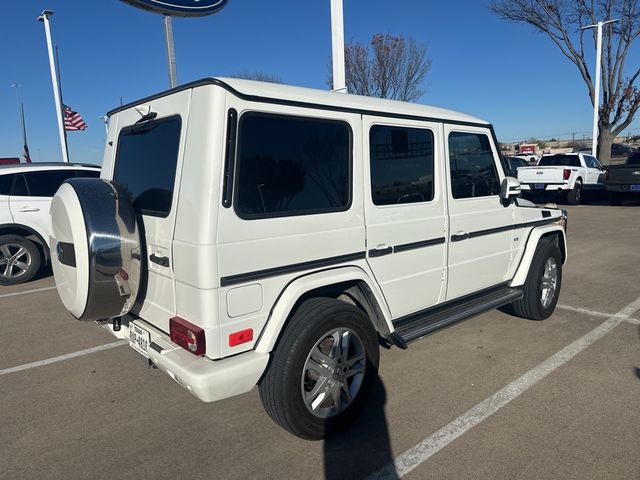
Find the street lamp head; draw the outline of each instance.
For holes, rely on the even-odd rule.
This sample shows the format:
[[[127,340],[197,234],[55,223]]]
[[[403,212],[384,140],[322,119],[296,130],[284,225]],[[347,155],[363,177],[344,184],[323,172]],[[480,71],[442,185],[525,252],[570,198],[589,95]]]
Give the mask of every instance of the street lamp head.
[[[37,21],[44,22],[45,17],[47,18],[53,15],[54,13],[54,11],[50,10],[44,10],[40,16],[38,18],[37,16]]]

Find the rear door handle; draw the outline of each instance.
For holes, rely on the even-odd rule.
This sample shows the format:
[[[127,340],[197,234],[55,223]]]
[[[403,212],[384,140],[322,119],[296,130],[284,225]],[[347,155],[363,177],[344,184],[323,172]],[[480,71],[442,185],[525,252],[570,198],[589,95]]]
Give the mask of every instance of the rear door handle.
[[[149,258],[151,262],[152,262],[164,267],[169,267],[169,258],[167,257],[159,257],[154,254],[151,254]]]
[[[369,250],[369,257],[378,257],[386,255],[393,253],[393,247],[384,245],[381,245],[377,247]]]
[[[18,212],[24,213],[29,212],[36,212],[40,211],[40,209],[36,207],[23,207],[19,209],[18,208]]]
[[[469,237],[469,233],[463,231],[459,231],[455,233],[457,234],[452,235],[451,240],[452,241],[454,242],[468,239]]]

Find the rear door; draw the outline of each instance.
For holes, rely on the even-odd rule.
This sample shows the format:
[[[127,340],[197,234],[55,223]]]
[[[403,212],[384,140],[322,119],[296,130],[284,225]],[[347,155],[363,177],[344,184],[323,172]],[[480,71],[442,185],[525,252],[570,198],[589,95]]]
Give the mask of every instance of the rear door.
[[[445,125],[445,137],[447,141],[449,196],[450,241],[448,259],[448,273],[447,300],[452,299],[502,283],[507,280],[507,271],[511,261],[513,242],[514,206],[503,206],[500,197],[500,183],[504,177],[499,166],[499,154],[487,128],[465,127]]]
[[[175,313],[175,303],[172,246],[178,190],[186,132],[191,90],[154,100],[149,103],[150,111],[149,120],[140,122],[142,115],[133,108],[119,113],[117,124],[123,127],[118,131],[112,178],[130,194],[136,212],[142,220],[146,260],[147,267],[146,278],[142,278],[142,285],[138,303],[134,308],[141,317],[163,331],[169,332],[169,320]]]
[[[603,183],[603,171],[599,163],[595,157],[587,155],[583,155],[587,170],[587,176],[586,183],[590,185],[595,185]]]
[[[445,259],[447,230],[446,201],[442,168],[441,125],[436,123],[379,118],[371,116],[363,116],[365,199],[365,211],[367,238],[367,254],[368,262],[384,295],[392,314],[396,318],[426,308],[443,300],[446,277],[446,263]]]
[[[45,241],[49,241],[50,218],[49,214],[51,199],[62,183],[69,178],[75,178],[75,170],[68,168],[63,169],[35,171],[17,174],[9,202],[11,213],[15,223],[27,226],[35,230]]]

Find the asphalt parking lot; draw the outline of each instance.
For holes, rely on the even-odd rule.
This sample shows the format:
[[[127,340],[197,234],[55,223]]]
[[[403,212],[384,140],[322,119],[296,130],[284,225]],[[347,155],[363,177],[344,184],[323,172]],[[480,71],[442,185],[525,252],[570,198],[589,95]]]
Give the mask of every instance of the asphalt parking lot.
[[[146,370],[138,355],[95,324],[73,321],[59,302],[52,277],[46,275],[27,284],[0,289],[0,479],[196,478],[201,479],[294,478],[527,479],[640,479],[640,202],[615,208],[594,202],[569,209],[569,252],[558,309],[546,322],[521,320],[498,311],[489,312],[412,344],[408,350],[382,350],[380,378],[369,406],[353,428],[325,442],[301,441],[277,427],[264,413],[256,389],[246,395],[211,404],[202,403],[158,370]]]

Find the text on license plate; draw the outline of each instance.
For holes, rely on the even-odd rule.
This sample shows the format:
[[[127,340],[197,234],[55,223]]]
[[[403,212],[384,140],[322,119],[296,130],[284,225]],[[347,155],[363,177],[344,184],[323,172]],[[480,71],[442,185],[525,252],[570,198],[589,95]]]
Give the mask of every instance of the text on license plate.
[[[631,184],[630,189],[633,191],[640,191],[640,185],[632,185]]]
[[[147,351],[149,346],[150,340],[150,333],[144,329],[134,324],[130,324],[129,337],[129,343],[131,347],[146,357],[149,358]]]
[[[544,184],[536,183],[534,186],[535,189],[539,189],[541,190],[546,188],[546,185]]]

